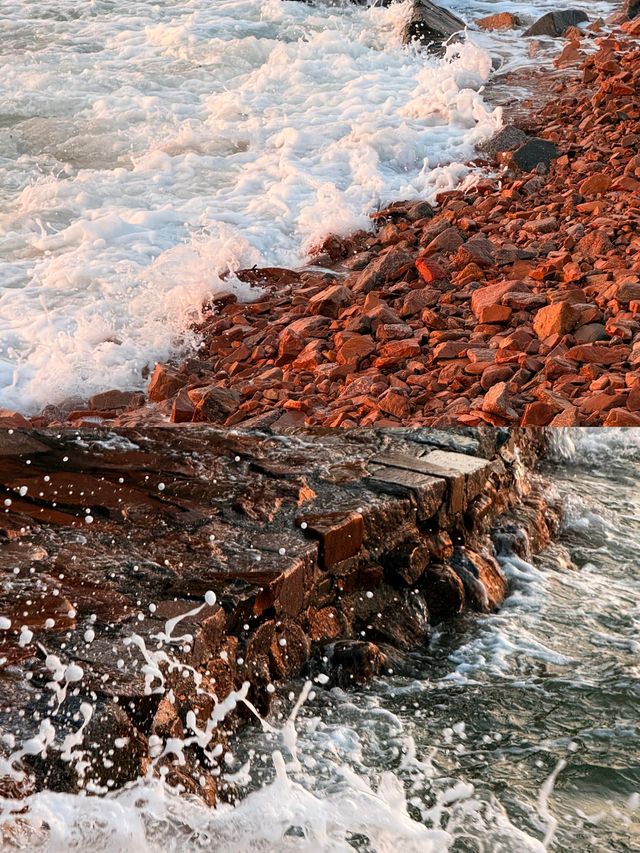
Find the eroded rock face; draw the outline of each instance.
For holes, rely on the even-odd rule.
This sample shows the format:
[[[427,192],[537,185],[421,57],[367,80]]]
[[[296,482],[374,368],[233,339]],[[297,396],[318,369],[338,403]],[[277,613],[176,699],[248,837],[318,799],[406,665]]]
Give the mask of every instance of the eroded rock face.
[[[428,641],[431,625],[469,608],[486,611],[498,606],[506,590],[488,533],[496,518],[514,504],[515,447],[524,458],[535,458],[541,447],[538,435],[464,429],[295,433],[291,438],[269,433],[231,432],[195,425],[177,430],[0,431],[0,572],[4,581],[0,598],[0,682],[5,696],[0,727],[20,725],[19,738],[36,735],[56,706],[51,679],[59,668],[59,686],[70,680],[46,763],[35,756],[23,762],[30,775],[25,784],[65,790],[114,788],[154,767],[168,772],[170,781],[212,803],[216,800],[217,761],[188,748],[183,765],[162,753],[164,743],[183,737],[189,718],[203,730],[217,707],[248,682],[248,698],[262,711],[269,709],[270,685],[309,671],[326,681],[348,687],[401,664],[402,653]],[[548,531],[541,518],[545,502],[534,498],[520,509],[532,548],[543,545]],[[76,761],[63,758],[60,743],[78,729],[87,701],[91,708],[80,776]],[[212,737],[223,753],[229,733],[243,718],[242,702]]]

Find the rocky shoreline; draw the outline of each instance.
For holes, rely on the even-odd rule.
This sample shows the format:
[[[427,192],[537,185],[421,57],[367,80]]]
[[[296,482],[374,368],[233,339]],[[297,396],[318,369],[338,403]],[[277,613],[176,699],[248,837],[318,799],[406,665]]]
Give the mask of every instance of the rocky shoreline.
[[[203,343],[197,357],[155,367],[146,393],[111,391],[62,406],[49,406],[36,418],[0,410],[0,426],[42,426],[59,424],[132,426],[195,422],[247,427],[357,426],[544,425],[640,426],[640,260],[638,191],[640,187],[638,82],[640,78],[639,17],[599,36],[600,21],[585,30],[569,27],[557,64],[568,76],[538,78],[554,98],[534,114],[507,127],[483,149],[476,187],[440,194],[435,208],[421,201],[399,202],[374,214],[374,233],[359,232],[349,238],[329,237],[304,270],[258,269],[241,271],[237,277],[261,289],[255,301],[241,304],[232,295],[213,300],[197,328]]]
[[[196,426],[181,430],[41,430],[5,432],[0,443],[2,618],[0,657],[3,795],[20,796],[41,788],[101,793],[153,771],[211,803],[234,794],[219,778],[230,736],[251,717],[245,699],[264,714],[277,684],[305,673],[317,686],[358,684],[391,668],[402,670],[404,653],[427,642],[432,625],[468,610],[485,613],[498,608],[508,587],[495,555],[515,553],[525,558],[547,546],[560,517],[546,484],[531,473],[546,444],[542,431],[471,430],[306,431],[285,435],[236,432]],[[10,766],[24,769],[25,775],[9,773]]]

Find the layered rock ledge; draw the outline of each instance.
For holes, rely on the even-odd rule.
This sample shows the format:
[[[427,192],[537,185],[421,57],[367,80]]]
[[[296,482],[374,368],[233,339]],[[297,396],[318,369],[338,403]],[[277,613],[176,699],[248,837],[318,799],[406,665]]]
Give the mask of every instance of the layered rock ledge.
[[[489,612],[500,606],[508,588],[496,555],[513,551],[525,557],[545,546],[559,519],[530,470],[545,444],[539,431],[472,430],[320,431],[264,434],[195,427],[147,431],[94,429],[0,432],[0,569],[3,584],[0,611],[1,755],[26,773],[13,779],[3,764],[2,792],[17,795],[45,786],[58,790],[104,792],[152,770],[210,802],[232,793],[220,777],[228,737],[250,715],[244,700],[266,712],[275,684],[305,673],[319,684],[350,686],[402,665],[402,654],[427,642],[432,625],[466,611]]]

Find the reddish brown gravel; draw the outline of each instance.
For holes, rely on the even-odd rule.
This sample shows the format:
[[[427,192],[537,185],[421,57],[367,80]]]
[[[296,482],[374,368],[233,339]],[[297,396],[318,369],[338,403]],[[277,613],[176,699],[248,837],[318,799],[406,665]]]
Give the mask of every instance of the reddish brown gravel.
[[[585,58],[576,33],[570,33],[571,58],[564,49],[560,61],[582,71],[554,83],[555,97],[523,125],[528,136],[543,138],[498,155],[500,179],[494,166],[485,169],[476,188],[440,194],[435,208],[420,200],[397,203],[374,215],[375,232],[327,238],[306,272],[275,269],[242,271],[239,278],[261,287],[254,303],[240,303],[230,296],[214,300],[198,328],[204,342],[199,355],[178,365],[158,365],[150,378],[146,395],[111,392],[93,397],[86,406],[71,412],[50,409],[30,423],[38,425],[64,420],[87,424],[108,421],[121,425],[198,422],[244,427],[321,425],[327,427],[481,424],[640,426],[640,46],[640,19],[622,24],[616,34],[588,34],[592,52]],[[19,426],[20,416],[0,412],[0,424]]]

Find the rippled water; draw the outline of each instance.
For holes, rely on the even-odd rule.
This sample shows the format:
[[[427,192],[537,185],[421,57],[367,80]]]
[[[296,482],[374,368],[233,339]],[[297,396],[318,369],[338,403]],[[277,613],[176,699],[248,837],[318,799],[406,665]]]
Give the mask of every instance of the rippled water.
[[[555,430],[554,453],[543,469],[566,508],[561,536],[530,564],[513,557],[503,560],[512,592],[499,613],[485,616],[470,615],[437,628],[428,649],[415,652],[401,671],[349,692],[315,686],[304,702],[302,681],[279,691],[276,709],[263,728],[244,729],[233,747],[235,758],[227,781],[241,794],[238,804],[212,810],[169,793],[157,782],[142,782],[110,798],[88,798],[44,792],[29,799],[31,825],[43,822],[41,849],[126,851],[195,850],[239,851],[465,851],[517,853],[524,851],[636,851],[640,845],[640,430]],[[39,834],[24,833],[28,850],[35,847]]]
[[[526,62],[526,45],[518,34],[475,33],[444,60],[401,46],[400,33],[410,4],[397,2],[388,9],[346,5],[343,9],[282,0],[83,0],[0,0],[0,405],[31,412],[75,394],[83,396],[111,387],[140,388],[142,367],[196,344],[186,331],[206,295],[219,288],[223,271],[253,264],[300,264],[308,246],[331,230],[343,233],[369,224],[368,214],[379,204],[401,197],[430,196],[464,177],[474,145],[498,128],[501,114],[486,103],[481,92],[490,75],[493,55],[513,64]],[[513,5],[491,0],[453,0],[452,6],[466,21]],[[530,17],[552,5],[552,0],[517,5]],[[595,15],[610,5],[577,1]]]

